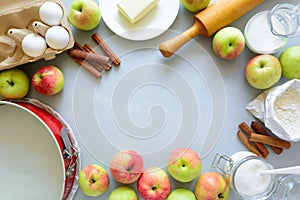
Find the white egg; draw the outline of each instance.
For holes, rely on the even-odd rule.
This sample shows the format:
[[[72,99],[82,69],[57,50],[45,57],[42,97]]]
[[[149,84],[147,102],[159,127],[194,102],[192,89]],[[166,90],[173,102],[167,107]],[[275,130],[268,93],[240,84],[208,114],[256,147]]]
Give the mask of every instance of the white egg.
[[[63,49],[68,45],[70,38],[70,36],[67,30],[64,28],[60,26],[53,26],[48,29],[45,35],[46,43],[53,49],[60,50],[58,49]]]
[[[61,6],[54,2],[45,2],[40,6],[39,13],[40,19],[45,23],[52,26],[56,25],[60,25],[63,15],[63,10]]]
[[[26,36],[25,36],[23,40],[22,41],[22,49],[25,54],[31,57],[35,57],[43,55],[47,47],[47,46],[46,42],[44,38],[36,34],[30,34]]]

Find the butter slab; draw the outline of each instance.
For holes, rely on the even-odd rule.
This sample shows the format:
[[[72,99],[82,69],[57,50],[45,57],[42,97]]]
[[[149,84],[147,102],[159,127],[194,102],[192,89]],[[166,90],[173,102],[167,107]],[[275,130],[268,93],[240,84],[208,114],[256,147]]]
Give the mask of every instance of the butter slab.
[[[144,17],[158,4],[159,0],[121,0],[117,5],[119,11],[129,22],[133,24],[135,23]]]

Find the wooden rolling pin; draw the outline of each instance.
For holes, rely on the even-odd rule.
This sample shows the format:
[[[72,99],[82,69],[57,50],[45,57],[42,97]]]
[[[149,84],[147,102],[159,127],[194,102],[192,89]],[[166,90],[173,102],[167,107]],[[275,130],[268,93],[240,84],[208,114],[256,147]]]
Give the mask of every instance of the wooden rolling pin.
[[[159,48],[164,57],[168,57],[172,56],[177,50],[190,40],[198,35],[203,35],[207,37],[211,36],[213,34],[221,28],[226,26],[240,17],[264,1],[265,0],[217,0],[205,9],[194,16],[194,25],[179,35],[164,42],[160,44]]]

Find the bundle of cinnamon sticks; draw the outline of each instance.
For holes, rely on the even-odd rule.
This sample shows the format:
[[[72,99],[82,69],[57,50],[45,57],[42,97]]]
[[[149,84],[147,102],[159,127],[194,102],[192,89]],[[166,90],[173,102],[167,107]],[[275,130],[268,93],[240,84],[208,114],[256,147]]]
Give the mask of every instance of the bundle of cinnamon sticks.
[[[252,121],[250,126],[249,126],[244,122],[240,123],[239,125],[239,129],[237,133],[238,137],[248,150],[263,158],[265,158],[269,155],[269,151],[267,147],[268,145],[276,154],[280,155],[284,148],[285,149],[289,149],[291,145],[291,143],[287,141],[277,138],[271,135],[261,123],[257,121]]]
[[[102,55],[95,51],[88,43],[83,46],[82,47],[79,43],[75,42],[73,48],[69,49],[67,53],[72,59],[83,67],[93,75],[97,78],[100,78],[103,70],[109,71],[112,67],[111,64],[114,64],[115,66],[119,66],[121,62],[120,60],[115,54],[107,45],[100,36],[96,33],[92,34],[92,39],[97,43],[95,44],[99,45],[106,55]]]

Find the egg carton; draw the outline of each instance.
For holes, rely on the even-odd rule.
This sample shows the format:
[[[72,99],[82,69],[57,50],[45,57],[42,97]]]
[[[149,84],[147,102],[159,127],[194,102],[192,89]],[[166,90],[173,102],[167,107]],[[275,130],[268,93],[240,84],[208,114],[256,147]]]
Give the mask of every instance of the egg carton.
[[[12,68],[24,64],[36,61],[41,59],[50,60],[55,58],[57,55],[74,46],[74,40],[67,17],[67,12],[63,3],[61,0],[16,0],[12,1],[8,0],[0,0],[0,17],[1,21],[0,26],[0,70]],[[49,19],[45,20],[45,17],[39,15],[42,4],[49,3],[55,3],[60,7],[62,12],[59,24],[49,23]],[[52,11],[57,12],[57,9],[51,11],[51,7],[47,7],[43,14],[45,16],[51,17]],[[64,43],[63,48],[60,44]],[[59,41],[52,41],[57,39]]]

